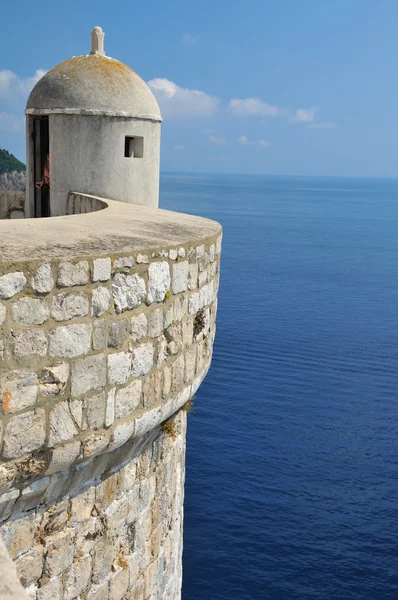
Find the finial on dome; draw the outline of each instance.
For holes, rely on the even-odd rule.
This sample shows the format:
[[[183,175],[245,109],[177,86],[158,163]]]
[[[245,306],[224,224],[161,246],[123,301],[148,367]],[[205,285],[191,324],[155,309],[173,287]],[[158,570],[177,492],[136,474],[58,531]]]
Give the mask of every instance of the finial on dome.
[[[91,54],[97,54],[95,55],[105,56],[104,47],[104,38],[105,34],[100,26],[96,26],[91,33],[92,41],[92,47]]]

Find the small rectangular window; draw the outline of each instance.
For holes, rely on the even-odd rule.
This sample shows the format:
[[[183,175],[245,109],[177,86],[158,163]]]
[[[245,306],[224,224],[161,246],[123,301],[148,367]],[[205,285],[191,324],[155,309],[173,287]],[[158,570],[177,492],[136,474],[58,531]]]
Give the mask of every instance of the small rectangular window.
[[[144,138],[136,136],[132,137],[127,135],[125,138],[125,149],[124,156],[128,158],[132,157],[137,158],[143,158],[143,151],[144,141],[143,143]]]

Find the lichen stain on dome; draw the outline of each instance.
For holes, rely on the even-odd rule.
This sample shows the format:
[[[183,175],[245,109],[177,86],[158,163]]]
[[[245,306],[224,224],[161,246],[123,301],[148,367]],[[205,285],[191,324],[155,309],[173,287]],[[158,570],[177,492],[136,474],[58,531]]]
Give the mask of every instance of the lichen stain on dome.
[[[147,85],[136,72],[122,62],[112,58],[96,54],[89,54],[71,58],[57,65],[45,74],[39,81],[33,89],[27,103],[27,109],[66,108],[104,108],[105,104],[107,110],[137,111],[146,114],[152,114],[160,117],[160,111],[155,98]]]
[[[114,77],[115,74],[126,77],[133,75],[138,76],[132,69],[123,63],[113,58],[96,55],[84,55],[74,57],[59,64],[51,70],[54,75],[57,73],[64,77],[74,77],[88,74],[104,76],[110,79]]]

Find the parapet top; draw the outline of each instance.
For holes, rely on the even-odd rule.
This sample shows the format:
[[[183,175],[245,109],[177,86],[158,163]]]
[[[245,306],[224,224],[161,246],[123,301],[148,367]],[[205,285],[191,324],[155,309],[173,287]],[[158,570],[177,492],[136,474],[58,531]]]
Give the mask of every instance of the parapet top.
[[[91,33],[92,41],[92,49],[90,54],[100,55],[101,56],[105,56],[104,47],[104,38],[105,34],[100,26],[95,26]]]

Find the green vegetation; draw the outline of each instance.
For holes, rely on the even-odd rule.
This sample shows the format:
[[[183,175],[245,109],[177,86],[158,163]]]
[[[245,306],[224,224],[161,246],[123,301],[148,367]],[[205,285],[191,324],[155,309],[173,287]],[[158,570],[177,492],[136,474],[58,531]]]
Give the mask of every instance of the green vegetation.
[[[26,166],[6,150],[0,148],[0,175],[4,173],[16,171],[18,172],[22,172],[26,170]]]
[[[178,434],[175,422],[172,418],[168,419],[162,423],[162,429],[165,434],[172,439],[176,439]]]

